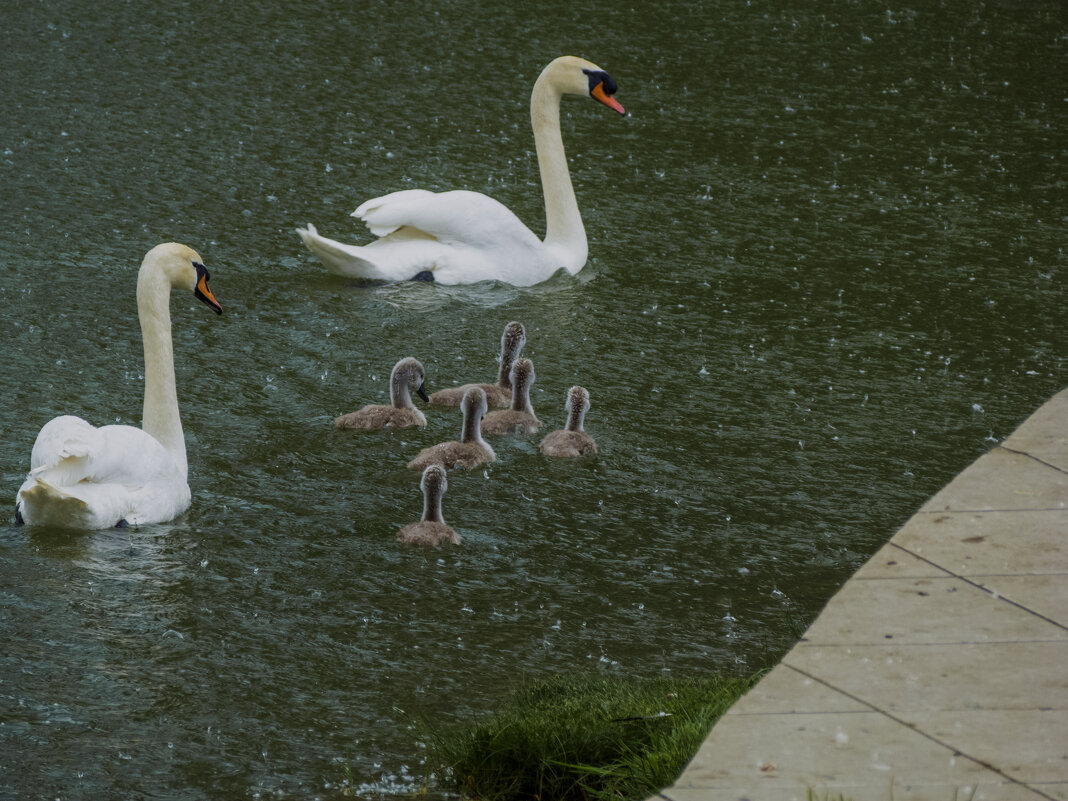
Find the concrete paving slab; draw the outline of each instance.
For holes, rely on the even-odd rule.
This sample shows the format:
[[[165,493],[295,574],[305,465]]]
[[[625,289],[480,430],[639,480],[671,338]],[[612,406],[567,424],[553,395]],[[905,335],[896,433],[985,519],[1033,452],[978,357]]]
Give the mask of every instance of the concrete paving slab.
[[[917,726],[927,734],[986,764],[994,764],[1004,774],[1018,781],[1033,785],[1061,780],[1068,772],[1068,711],[1061,708],[1052,710],[982,710],[963,712],[936,712],[917,721]]]
[[[1029,454],[1068,473],[1068,426],[1064,425],[1068,418],[1068,393],[1061,392],[1048,401],[1016,429],[1001,445],[1005,448]]]
[[[1019,801],[1037,798],[1068,800],[1068,476],[1068,388],[1049,401],[1000,446],[979,459],[936,495],[834,596],[803,638],[774,669],[721,719],[675,784],[660,796],[673,801],[810,801],[810,790],[818,801],[903,801]]]
[[[780,663],[731,708],[727,714],[800,714],[815,712],[871,712],[870,708],[831,688]]]
[[[975,583],[1005,599],[1013,602],[1028,610],[1068,629],[1068,573],[1047,575],[997,576],[977,576],[971,579]],[[1068,673],[1068,665],[1064,669]]]
[[[1034,789],[1043,792],[1051,798],[1057,799],[1059,801],[1068,801],[1068,783],[1059,783],[1043,783],[1034,785]]]
[[[922,512],[945,511],[1044,509],[1068,509],[1068,473],[1041,462],[1027,455],[997,448],[980,458],[923,506]]]
[[[978,710],[1061,710],[1068,712],[1068,649],[1068,640],[1057,641],[972,644],[853,646],[836,648],[800,646],[794,648],[784,659],[784,663],[870,706],[915,725],[933,710],[957,711]]]
[[[1013,783],[982,783],[973,789],[973,785],[948,786],[943,783],[919,783],[896,779],[864,785],[856,783],[845,788],[822,786],[801,789],[760,787],[758,795],[749,787],[717,788],[687,788],[666,790],[658,797],[670,801],[841,801],[953,801],[1037,801],[1048,798],[1068,800],[1065,796],[1046,795],[1037,790]]]
[[[890,794],[890,782],[906,778],[910,784],[964,787],[987,784],[995,787],[1010,780],[878,712],[761,716],[761,726],[755,726],[750,716],[722,717],[689,769],[665,794],[675,799],[679,790],[690,788],[727,789],[739,786],[746,787],[755,799],[766,799],[772,790],[787,790],[805,797],[806,787],[857,796],[857,788],[877,786],[885,798],[899,798]],[[769,730],[777,733],[774,737],[765,736]],[[881,797],[864,795],[863,799]]]
[[[950,574],[940,566],[932,563],[907,550],[903,549],[892,543],[887,543],[877,553],[854,574],[853,579],[861,580],[868,579],[878,580],[885,579],[920,578],[945,578]]]
[[[893,544],[958,575],[1068,573],[1068,509],[1032,511],[943,513],[916,514],[893,538]]]
[[[828,645],[886,644],[891,642],[917,644],[1060,639],[1068,638],[1068,632],[995,597],[964,580],[947,576],[943,578],[924,578],[874,581],[862,580],[847,582],[805,633],[803,643]]]

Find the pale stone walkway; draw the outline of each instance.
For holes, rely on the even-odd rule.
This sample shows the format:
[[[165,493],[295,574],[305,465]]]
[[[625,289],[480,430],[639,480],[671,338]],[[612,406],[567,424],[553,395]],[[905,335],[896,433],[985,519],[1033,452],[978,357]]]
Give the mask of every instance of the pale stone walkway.
[[[1007,801],[1068,798],[1068,392],[1062,390],[1002,443],[972,464],[919,510],[839,591],[784,660],[722,718],[676,783],[660,795],[673,801],[807,801],[810,797],[822,801]]]

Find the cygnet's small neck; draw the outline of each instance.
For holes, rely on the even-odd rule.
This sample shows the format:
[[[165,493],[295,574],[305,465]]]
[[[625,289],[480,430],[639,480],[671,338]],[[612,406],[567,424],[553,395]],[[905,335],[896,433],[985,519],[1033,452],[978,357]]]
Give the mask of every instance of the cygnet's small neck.
[[[435,522],[444,524],[442,509],[442,503],[443,489],[440,477],[428,475],[424,480],[424,507],[422,519],[425,522]]]
[[[409,375],[407,370],[402,369],[392,371],[391,380],[390,393],[392,406],[400,409],[413,407],[409,389]]]

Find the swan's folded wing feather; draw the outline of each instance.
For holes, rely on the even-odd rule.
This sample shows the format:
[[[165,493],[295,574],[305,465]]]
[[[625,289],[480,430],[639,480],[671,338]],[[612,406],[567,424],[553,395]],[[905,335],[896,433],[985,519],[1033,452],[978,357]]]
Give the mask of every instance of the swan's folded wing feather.
[[[366,201],[355,210],[351,216],[361,219],[375,236],[384,237],[404,226],[413,224],[412,210],[420,208],[421,202],[428,196],[432,196],[436,193],[420,189],[398,191]]]
[[[40,431],[35,441],[31,452],[30,475],[38,475],[60,469],[64,475],[69,475],[70,484],[83,478],[85,465],[90,454],[101,446],[100,431],[81,418],[69,414],[51,419]]]
[[[139,428],[123,425],[113,425],[96,428],[80,418],[72,416],[61,416],[44,425],[35,442],[31,455],[30,476],[40,478],[57,487],[68,487],[79,483],[139,485],[147,481],[171,480],[180,475],[173,458],[156,439]]]
[[[445,244],[474,247],[483,250],[502,250],[513,251],[519,246],[537,248],[542,242],[506,206],[483,194],[464,190],[435,193],[424,190],[404,190],[365,202],[352,214],[363,220],[371,231],[381,238],[403,228],[415,228]]]

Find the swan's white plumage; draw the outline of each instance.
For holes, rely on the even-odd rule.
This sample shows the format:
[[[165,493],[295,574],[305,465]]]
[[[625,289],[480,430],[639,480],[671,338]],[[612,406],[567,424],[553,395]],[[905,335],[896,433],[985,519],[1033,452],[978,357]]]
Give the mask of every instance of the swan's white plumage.
[[[319,235],[313,224],[298,230],[307,245],[333,272],[347,277],[394,282],[407,280],[424,271],[431,271],[436,282],[448,285],[499,279],[517,285],[529,285],[546,279],[564,264],[507,207],[486,195],[464,190],[436,193],[423,190],[405,190],[368,201],[359,207],[352,215],[363,220],[378,239],[365,246],[348,245]]]
[[[222,312],[207,286],[207,272],[198,273],[199,256],[187,247],[172,243],[154,248],[146,257],[139,275],[138,305],[145,347],[146,367],[145,410],[146,424],[154,425],[171,447],[143,429],[124,425],[110,425],[97,428],[77,416],[65,415],[52,419],[41,429],[31,450],[30,473],[15,497],[18,514],[27,524],[79,529],[110,528],[123,521],[133,526],[169,520],[188,508],[191,498],[187,478],[187,461],[173,385],[173,363],[168,302],[171,286],[202,292],[201,298],[218,312]]]
[[[123,519],[132,526],[171,519],[190,505],[190,490],[180,466],[155,438],[135,426],[113,425],[97,428],[80,418],[68,415],[52,419],[41,431],[33,448],[30,474],[19,492],[20,513],[27,523],[67,528],[90,529],[110,528]]]
[[[615,84],[593,63],[567,55],[553,61],[542,71],[531,95],[531,116],[545,199],[547,224],[545,241],[540,240],[508,207],[483,194],[462,190],[438,193],[417,189],[399,191],[363,202],[353,213],[379,239],[365,246],[348,245],[320,235],[313,224],[297,230],[306,244],[335,274],[364,280],[403,281],[428,271],[439,284],[458,284],[493,279],[523,287],[544,281],[562,267],[573,275],[584,266],[589,251],[570,178],[559,127],[559,101],[564,94],[590,95],[592,75],[602,76],[610,94]],[[623,114],[623,108],[600,91],[593,96]]]

